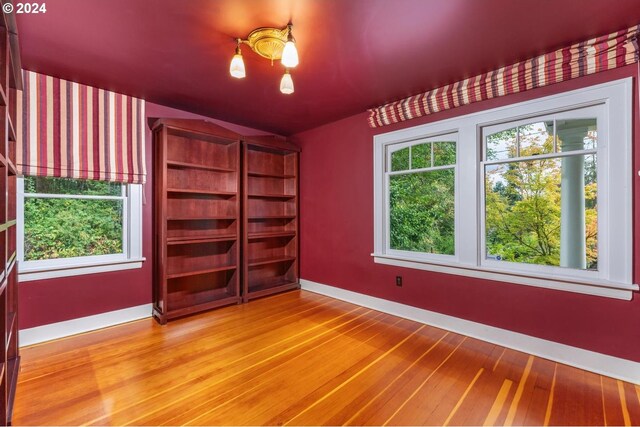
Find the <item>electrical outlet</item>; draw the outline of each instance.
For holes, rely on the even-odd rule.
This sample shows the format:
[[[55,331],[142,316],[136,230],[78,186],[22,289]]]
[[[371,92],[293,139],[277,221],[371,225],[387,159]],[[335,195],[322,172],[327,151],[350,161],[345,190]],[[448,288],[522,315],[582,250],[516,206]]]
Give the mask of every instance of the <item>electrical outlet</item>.
[[[402,276],[396,276],[396,286],[401,287],[402,287]]]

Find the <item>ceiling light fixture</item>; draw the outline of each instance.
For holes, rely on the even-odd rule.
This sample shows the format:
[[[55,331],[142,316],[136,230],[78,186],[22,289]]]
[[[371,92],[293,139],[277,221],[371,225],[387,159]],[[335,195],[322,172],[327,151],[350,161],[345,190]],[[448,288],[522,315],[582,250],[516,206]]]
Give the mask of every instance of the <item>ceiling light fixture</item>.
[[[236,49],[235,54],[232,59],[230,66],[230,75],[238,79],[246,77],[245,67],[240,48],[240,44],[241,40],[237,38],[237,45]]]
[[[288,68],[285,68],[285,73],[282,77],[280,84],[280,91],[284,94],[290,94],[294,92],[294,86],[293,81]]]
[[[280,91],[285,94],[290,94],[294,92],[293,81],[290,72],[290,68],[296,67],[299,63],[298,53],[292,31],[292,25],[290,22],[285,28],[281,29],[269,27],[264,27],[253,30],[246,39],[236,39],[237,44],[236,48],[236,52],[230,64],[230,73],[233,77],[242,78],[246,76],[244,64],[240,50],[240,43],[247,44],[254,52],[263,57],[270,60],[272,65],[274,60],[281,60],[282,65],[286,68],[280,83]]]

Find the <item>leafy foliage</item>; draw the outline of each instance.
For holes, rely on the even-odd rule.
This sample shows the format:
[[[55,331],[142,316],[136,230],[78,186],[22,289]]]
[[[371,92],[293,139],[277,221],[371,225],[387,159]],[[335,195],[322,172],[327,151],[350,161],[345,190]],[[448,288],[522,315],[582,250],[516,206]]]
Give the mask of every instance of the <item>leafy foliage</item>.
[[[26,196],[24,208],[25,227],[24,238],[24,260],[38,260],[122,253],[123,205],[121,200],[105,200],[62,198],[43,198]],[[53,178],[27,177],[25,181],[25,193],[91,195],[121,195],[122,186],[114,183]]]
[[[390,245],[391,249],[453,255],[455,251],[455,170],[451,168],[394,175],[390,177]],[[432,164],[431,157],[433,150],[433,165],[438,166],[454,165],[456,160],[456,142],[443,141],[419,144],[392,153],[392,171],[408,171],[411,164],[411,169],[431,168]]]
[[[441,254],[454,254],[455,246],[454,233],[455,215],[454,187],[455,183],[453,169],[446,169],[426,172],[392,176],[390,180],[390,222],[391,236],[390,247],[393,249]]]
[[[519,157],[533,157],[534,160],[523,161],[487,166],[485,172],[486,240],[487,256],[495,256],[507,261],[556,266],[560,266],[561,198],[562,159],[556,158],[538,160],[533,156],[553,152],[553,131],[550,135],[530,130],[536,125],[528,125],[529,129],[521,127]],[[595,155],[583,155],[584,162],[585,196],[584,202],[585,214],[585,240],[587,251],[587,269],[597,269],[597,192]],[[513,128],[502,134],[491,135],[497,140],[501,139],[507,152],[516,153]]]
[[[487,137],[486,156],[488,160],[499,160],[519,157],[529,159],[487,166],[485,171],[486,243],[487,254],[506,261],[555,266],[560,265],[561,200],[562,158],[539,159],[535,156],[549,153],[595,147],[597,136],[595,130],[587,132],[583,140],[573,141],[572,146],[558,139],[554,145],[554,121],[546,121],[507,129]],[[393,152],[391,156],[391,171],[400,173],[390,175],[389,185],[390,245],[391,249],[442,254],[455,254],[455,169],[441,169],[416,172],[412,170],[456,164],[455,142],[441,141],[418,144]],[[584,189],[586,261],[588,269],[597,269],[597,187],[595,155],[577,155],[584,163]],[[563,122],[560,126],[572,127],[577,123]]]

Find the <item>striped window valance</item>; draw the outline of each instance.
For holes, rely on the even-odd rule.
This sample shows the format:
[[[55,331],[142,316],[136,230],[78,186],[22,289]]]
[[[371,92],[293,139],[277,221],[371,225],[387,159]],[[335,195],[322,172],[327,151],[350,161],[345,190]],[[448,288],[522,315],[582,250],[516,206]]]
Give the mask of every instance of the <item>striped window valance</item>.
[[[524,91],[619,67],[637,62],[639,57],[638,40],[640,25],[625,30],[572,45],[565,48],[473,77],[369,110],[369,125],[374,128],[400,122],[479,101]]]
[[[24,75],[24,90],[17,100],[16,131],[17,136],[16,155],[16,166],[19,174],[136,183],[144,183],[146,175],[145,156],[144,100],[139,99],[28,71]]]

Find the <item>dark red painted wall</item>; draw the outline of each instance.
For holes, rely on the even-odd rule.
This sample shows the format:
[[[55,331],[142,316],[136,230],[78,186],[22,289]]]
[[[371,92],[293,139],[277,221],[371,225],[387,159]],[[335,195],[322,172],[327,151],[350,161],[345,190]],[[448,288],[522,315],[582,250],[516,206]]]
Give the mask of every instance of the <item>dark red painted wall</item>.
[[[127,270],[122,271],[25,282],[19,283],[19,320],[20,330],[43,325],[145,304],[151,302],[152,270],[152,199],[153,174],[152,169],[152,140],[150,131],[147,127],[146,148],[147,181],[144,187],[146,202],[143,206],[143,255],[147,260],[141,269]],[[241,134],[248,135],[267,134],[260,131],[150,103],[146,103],[146,117],[198,118],[210,120]]]
[[[640,362],[640,299],[636,294],[633,301],[622,301],[599,297],[376,264],[370,255],[373,250],[373,135],[561,92],[638,74],[636,65],[528,92],[486,101],[380,129],[369,129],[364,113],[296,135],[293,140],[301,146],[301,277],[310,280],[533,336]],[[634,171],[640,166],[640,138],[637,102],[636,98],[634,117]],[[640,229],[636,226],[634,244],[634,277],[637,284],[640,270]],[[638,175],[634,173],[634,224],[640,222],[640,196]],[[395,276],[402,274],[404,281],[402,289],[395,286]]]

